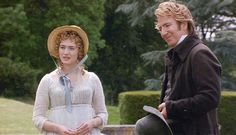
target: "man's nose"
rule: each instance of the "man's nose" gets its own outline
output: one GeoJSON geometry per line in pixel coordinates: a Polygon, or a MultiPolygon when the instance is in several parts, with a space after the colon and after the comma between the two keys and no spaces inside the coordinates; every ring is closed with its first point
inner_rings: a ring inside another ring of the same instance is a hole
{"type": "Polygon", "coordinates": [[[167,34],[167,30],[166,29],[162,29],[160,32],[160,33],[162,37],[166,35],[167,34]]]}

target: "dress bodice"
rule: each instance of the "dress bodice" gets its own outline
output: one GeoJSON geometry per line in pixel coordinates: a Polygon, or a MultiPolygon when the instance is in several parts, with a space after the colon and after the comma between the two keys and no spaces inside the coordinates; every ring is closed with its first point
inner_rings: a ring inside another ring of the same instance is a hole
{"type": "MultiPolygon", "coordinates": [[[[72,105],[81,104],[92,104],[92,100],[94,91],[95,90],[93,86],[94,86],[93,81],[92,75],[87,73],[88,74],[82,75],[84,76],[79,75],[77,76],[76,81],[72,85],[71,97],[72,105]]],[[[51,107],[64,106],[65,104],[65,93],[64,86],[60,83],[59,78],[60,77],[57,73],[53,74],[53,78],[50,81],[49,93],[49,97],[51,102],[51,107]]]]}
{"type": "MultiPolygon", "coordinates": [[[[58,74],[57,69],[52,72],[46,75],[42,78],[40,82],[37,90],[33,113],[33,119],[34,125],[42,132],[46,132],[42,129],[44,122],[48,120],[55,123],[60,124],[72,129],[77,128],[81,124],[86,121],[88,121],[96,117],[100,117],[102,120],[102,126],[104,126],[107,122],[108,115],[105,104],[105,99],[101,82],[97,75],[94,73],[85,71],[82,75],[82,72],[77,72],[76,78],[77,76],[76,81],[72,82],[72,91],[70,92],[71,96],[72,106],[72,112],[68,112],[65,108],[65,93],[64,86],[59,82],[60,75],[58,74]],[[49,115],[47,114],[49,110],[49,115]]],[[[100,134],[100,130],[97,128],[93,128],[92,135],[100,134]]]]}

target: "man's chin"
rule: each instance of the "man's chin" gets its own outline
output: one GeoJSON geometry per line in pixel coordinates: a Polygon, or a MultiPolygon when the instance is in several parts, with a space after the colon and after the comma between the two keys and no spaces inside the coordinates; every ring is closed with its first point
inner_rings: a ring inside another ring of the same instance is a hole
{"type": "Polygon", "coordinates": [[[168,47],[172,48],[175,47],[175,44],[168,44],[167,42],[168,46],[168,47]]]}

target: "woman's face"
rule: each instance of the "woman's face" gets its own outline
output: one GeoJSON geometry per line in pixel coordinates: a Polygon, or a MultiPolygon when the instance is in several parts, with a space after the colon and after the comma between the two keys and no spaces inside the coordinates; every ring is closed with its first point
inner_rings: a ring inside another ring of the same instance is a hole
{"type": "Polygon", "coordinates": [[[59,55],[60,59],[63,64],[63,66],[75,66],[73,65],[77,64],[77,60],[79,55],[79,51],[78,47],[75,43],[75,42],[69,39],[65,39],[67,40],[64,40],[60,43],[59,48],[59,55]]]}

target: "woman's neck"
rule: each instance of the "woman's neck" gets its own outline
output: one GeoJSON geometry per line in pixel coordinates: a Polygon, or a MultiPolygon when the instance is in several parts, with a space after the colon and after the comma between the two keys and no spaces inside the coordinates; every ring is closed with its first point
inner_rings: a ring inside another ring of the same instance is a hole
{"type": "Polygon", "coordinates": [[[77,64],[73,64],[75,65],[62,65],[64,66],[60,69],[65,73],[63,74],[66,74],[70,72],[76,68],[77,64]]]}

